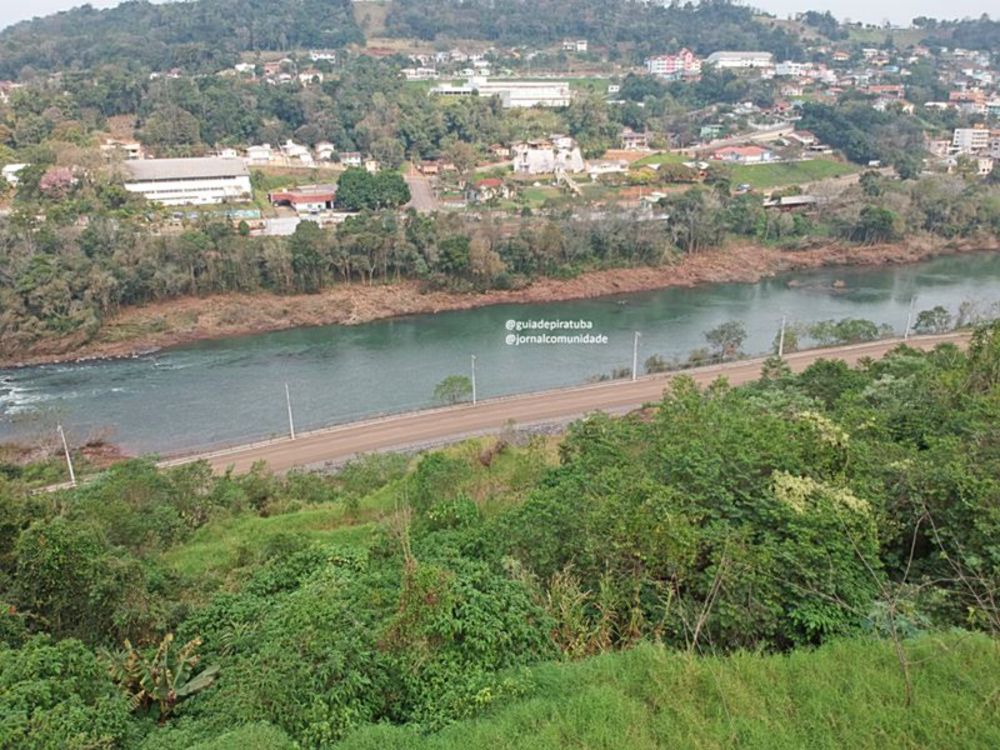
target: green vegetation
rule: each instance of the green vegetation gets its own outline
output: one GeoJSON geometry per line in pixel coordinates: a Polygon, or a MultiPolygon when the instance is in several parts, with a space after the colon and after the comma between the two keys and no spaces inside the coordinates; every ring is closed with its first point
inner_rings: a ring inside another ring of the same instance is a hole
{"type": "Polygon", "coordinates": [[[734,184],[747,184],[756,189],[763,189],[817,181],[851,174],[859,171],[856,166],[828,159],[816,159],[802,161],[753,165],[738,165],[731,168],[731,179],[734,184]]]}
{"type": "MultiPolygon", "coordinates": [[[[689,379],[674,379],[660,401],[626,418],[591,415],[555,441],[512,431],[413,458],[363,457],[331,475],[295,472],[279,479],[260,466],[245,476],[212,476],[203,463],[158,472],[149,461],[124,462],[78,490],[33,496],[19,479],[0,479],[0,740],[2,746],[169,750],[242,747],[448,747],[476,745],[506,747],[728,747],[820,747],[993,746],[997,740],[996,679],[1000,615],[993,597],[1000,580],[996,499],[1000,492],[1000,454],[992,437],[1000,407],[1000,323],[976,329],[967,354],[948,344],[926,353],[900,346],[883,360],[852,367],[824,360],[795,375],[776,357],[758,382],[734,389],[721,380],[701,391],[689,379]]],[[[739,346],[740,330],[723,324],[710,337],[720,351],[739,346]]],[[[864,320],[828,324],[832,336],[867,336],[864,320]]]]}
{"type": "Polygon", "coordinates": [[[426,737],[406,728],[377,727],[360,732],[337,746],[345,750],[460,750],[471,747],[559,750],[572,747],[647,750],[658,748],[711,749],[737,747],[764,750],[849,747],[858,750],[912,747],[994,747],[1000,740],[991,693],[999,662],[996,642],[984,637],[952,635],[923,638],[907,643],[908,658],[921,664],[914,672],[915,693],[926,697],[907,708],[900,699],[901,684],[894,652],[888,644],[861,640],[834,642],[819,649],[783,655],[738,654],[724,657],[692,657],[649,645],[572,664],[545,665],[528,671],[526,694],[478,719],[465,721],[426,737]]]}

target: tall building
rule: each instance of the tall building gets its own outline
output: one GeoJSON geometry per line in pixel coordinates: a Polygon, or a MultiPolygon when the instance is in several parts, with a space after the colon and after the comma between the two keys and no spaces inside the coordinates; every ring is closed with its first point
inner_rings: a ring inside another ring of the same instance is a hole
{"type": "Polygon", "coordinates": [[[688,49],[684,48],[677,53],[648,58],[645,62],[648,73],[659,77],[674,78],[699,75],[701,71],[702,61],[688,49]]]}

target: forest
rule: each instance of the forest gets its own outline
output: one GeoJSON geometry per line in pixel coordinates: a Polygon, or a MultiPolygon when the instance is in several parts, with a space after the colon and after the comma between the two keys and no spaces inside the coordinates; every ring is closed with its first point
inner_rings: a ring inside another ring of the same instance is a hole
{"type": "Polygon", "coordinates": [[[110,9],[96,9],[88,4],[64,12],[16,24],[0,32],[0,78],[14,78],[35,72],[80,69],[97,69],[108,64],[126,68],[162,71],[181,66],[191,72],[213,72],[238,62],[240,52],[317,48],[341,48],[348,44],[363,42],[363,35],[355,23],[350,0],[196,0],[180,3],[152,3],[147,0],[132,0],[110,9]]]}
{"type": "Polygon", "coordinates": [[[33,495],[22,468],[0,465],[0,746],[23,748],[181,749],[462,747],[473,736],[484,746],[617,747],[730,747],[736,733],[745,747],[994,747],[1000,740],[996,695],[1000,516],[1000,323],[977,328],[966,351],[948,343],[928,353],[900,346],[885,358],[851,367],[823,359],[797,375],[773,357],[759,382],[733,388],[722,379],[703,390],[682,376],[670,382],[660,401],[624,417],[592,415],[555,436],[516,429],[418,456],[386,454],[358,458],[335,473],[274,476],[262,465],[247,474],[213,476],[205,463],[160,470],[147,458],[120,463],[78,489],[33,495]]]}

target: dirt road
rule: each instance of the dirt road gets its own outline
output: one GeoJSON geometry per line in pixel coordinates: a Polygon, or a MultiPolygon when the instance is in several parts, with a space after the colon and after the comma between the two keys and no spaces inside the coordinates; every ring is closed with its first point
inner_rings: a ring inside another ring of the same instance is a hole
{"type": "MultiPolygon", "coordinates": [[[[294,467],[315,466],[341,462],[357,454],[379,451],[412,449],[499,431],[512,423],[520,427],[564,422],[595,411],[621,413],[658,400],[675,373],[640,377],[635,381],[613,381],[571,388],[480,401],[475,407],[468,404],[404,414],[333,427],[299,435],[295,440],[281,439],[220,451],[164,461],[161,465],[174,465],[205,458],[217,472],[232,466],[236,472],[246,472],[256,461],[265,461],[273,470],[284,471],[294,467]]],[[[785,359],[793,371],[801,371],[820,358],[839,358],[853,365],[864,357],[878,358],[902,342],[899,338],[877,342],[788,354],[785,359]]],[[[703,386],[724,375],[734,386],[758,379],[764,358],[757,358],[684,371],[703,386]]],[[[931,336],[911,337],[910,346],[928,349],[946,341],[963,345],[968,339],[967,332],[931,336]]]]}

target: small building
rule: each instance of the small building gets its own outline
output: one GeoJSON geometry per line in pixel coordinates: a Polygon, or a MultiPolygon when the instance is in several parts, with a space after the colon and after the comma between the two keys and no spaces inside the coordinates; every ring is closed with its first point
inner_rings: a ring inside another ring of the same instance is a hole
{"type": "Polygon", "coordinates": [[[972,128],[957,128],[953,131],[952,152],[958,154],[977,154],[986,152],[989,148],[990,142],[990,131],[984,127],[974,127],[972,128]]]}
{"type": "Polygon", "coordinates": [[[12,163],[4,166],[0,172],[0,176],[11,186],[16,187],[19,182],[18,174],[30,164],[23,163],[12,163]]]}
{"type": "Polygon", "coordinates": [[[126,160],[142,159],[144,155],[144,150],[140,143],[132,141],[124,141],[113,139],[107,139],[100,147],[101,152],[108,157],[119,156],[126,160]]]}
{"type": "Polygon", "coordinates": [[[269,164],[272,158],[272,149],[270,144],[263,144],[250,146],[246,150],[246,161],[247,165],[262,166],[269,164]]]}
{"type": "Polygon", "coordinates": [[[362,155],[358,152],[341,152],[338,157],[340,163],[346,167],[358,167],[362,166],[362,155]]]}
{"type": "Polygon", "coordinates": [[[230,201],[247,200],[252,194],[249,171],[242,159],[203,158],[154,159],[127,161],[124,165],[127,172],[124,187],[130,192],[141,194],[149,200],[166,205],[207,205],[230,201]]]}
{"type": "Polygon", "coordinates": [[[591,180],[597,180],[601,175],[616,174],[624,174],[628,172],[629,166],[629,162],[623,159],[617,160],[596,160],[587,162],[587,173],[591,180]]]}
{"type": "Polygon", "coordinates": [[[749,164],[769,162],[774,160],[774,156],[773,152],[760,146],[751,145],[749,146],[728,146],[717,149],[713,151],[710,158],[714,160],[734,163],[749,164]]]}
{"type": "Polygon", "coordinates": [[[451,97],[476,96],[489,97],[495,96],[499,98],[504,108],[555,107],[568,106],[572,100],[572,93],[568,82],[560,80],[538,81],[509,80],[491,81],[484,77],[473,76],[469,78],[465,84],[460,85],[442,84],[431,89],[431,95],[451,97]]]}
{"type": "Polygon", "coordinates": [[[318,214],[332,209],[334,204],[336,189],[335,185],[314,185],[312,186],[304,186],[271,192],[268,196],[269,203],[276,206],[290,206],[299,214],[318,214]]]}
{"type": "Polygon", "coordinates": [[[322,161],[331,161],[333,158],[336,152],[335,146],[331,143],[326,141],[317,142],[314,148],[316,159],[322,161]]]}
{"type": "Polygon", "coordinates": [[[588,50],[588,40],[584,39],[577,40],[564,40],[562,43],[562,49],[565,51],[580,53],[586,53],[588,50]]]}
{"type": "Polygon", "coordinates": [[[649,148],[649,136],[648,132],[639,133],[627,127],[621,131],[619,136],[621,148],[625,150],[645,150],[649,148]]]}
{"type": "Polygon", "coordinates": [[[467,192],[466,199],[471,202],[486,202],[497,199],[508,199],[511,195],[511,191],[509,186],[500,178],[485,178],[476,182],[467,192]]]}

